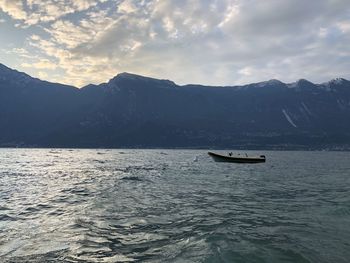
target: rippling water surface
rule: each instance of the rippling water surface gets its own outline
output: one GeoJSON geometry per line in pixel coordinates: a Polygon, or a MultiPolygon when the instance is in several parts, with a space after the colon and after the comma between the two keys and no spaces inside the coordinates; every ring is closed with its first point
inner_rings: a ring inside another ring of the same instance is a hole
{"type": "Polygon", "coordinates": [[[266,164],[230,164],[213,162],[204,150],[99,150],[35,149],[0,149],[0,262],[350,262],[350,153],[330,152],[263,152],[267,157],[266,164]]]}

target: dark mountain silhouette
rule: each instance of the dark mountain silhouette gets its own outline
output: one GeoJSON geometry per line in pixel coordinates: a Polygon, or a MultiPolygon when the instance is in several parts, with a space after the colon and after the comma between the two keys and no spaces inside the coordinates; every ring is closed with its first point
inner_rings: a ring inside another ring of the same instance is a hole
{"type": "Polygon", "coordinates": [[[350,82],[344,79],[337,79],[321,84],[315,84],[302,79],[294,83],[288,84],[275,80],[241,86],[227,87],[210,87],[198,85],[179,86],[168,80],[160,80],[127,73],[121,73],[107,83],[96,85],[89,85],[81,89],[69,86],[42,81],[0,65],[0,146],[74,147],[207,147],[230,148],[286,148],[290,149],[307,148],[350,148],[350,82]]]}

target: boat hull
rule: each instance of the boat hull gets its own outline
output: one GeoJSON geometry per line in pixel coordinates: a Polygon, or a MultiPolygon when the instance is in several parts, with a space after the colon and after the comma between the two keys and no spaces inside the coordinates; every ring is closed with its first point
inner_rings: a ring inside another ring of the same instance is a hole
{"type": "Polygon", "coordinates": [[[229,156],[221,155],[216,153],[210,152],[208,152],[209,156],[211,156],[214,160],[216,162],[222,162],[241,163],[263,163],[267,160],[266,159],[264,156],[260,157],[245,157],[229,156]]]}

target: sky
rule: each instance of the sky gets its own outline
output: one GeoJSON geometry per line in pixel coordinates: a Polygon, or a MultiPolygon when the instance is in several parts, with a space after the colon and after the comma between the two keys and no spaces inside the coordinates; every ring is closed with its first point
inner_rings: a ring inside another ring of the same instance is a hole
{"type": "Polygon", "coordinates": [[[179,84],[236,85],[275,79],[290,83],[302,78],[318,83],[339,77],[350,79],[350,0],[344,0],[137,0],[0,0],[0,63],[44,80],[68,84],[80,87],[90,83],[98,84],[107,81],[119,73],[126,72],[163,79],[170,79],[179,84]]]}

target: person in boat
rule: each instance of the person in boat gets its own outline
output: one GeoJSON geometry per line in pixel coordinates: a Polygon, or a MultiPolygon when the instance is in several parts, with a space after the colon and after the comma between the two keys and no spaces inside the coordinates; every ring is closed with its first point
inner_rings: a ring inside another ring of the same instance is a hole
{"type": "Polygon", "coordinates": [[[230,151],[229,156],[232,156],[232,152],[231,153],[230,151]]]}

